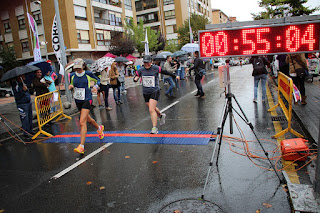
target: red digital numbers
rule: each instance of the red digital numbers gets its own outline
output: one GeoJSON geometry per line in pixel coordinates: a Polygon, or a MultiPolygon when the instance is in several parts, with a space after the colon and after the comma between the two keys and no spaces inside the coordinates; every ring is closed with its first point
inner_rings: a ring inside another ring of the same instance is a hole
{"type": "Polygon", "coordinates": [[[320,24],[319,22],[315,23],[295,25],[273,26],[257,28],[252,28],[218,31],[201,32],[199,36],[200,52],[201,57],[205,57],[243,55],[272,54],[281,53],[300,52],[319,51],[319,46],[320,24]]]}

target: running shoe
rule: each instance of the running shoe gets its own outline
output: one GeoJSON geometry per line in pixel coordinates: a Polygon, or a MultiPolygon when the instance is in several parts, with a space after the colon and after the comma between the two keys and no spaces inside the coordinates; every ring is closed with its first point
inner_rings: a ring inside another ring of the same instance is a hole
{"type": "Polygon", "coordinates": [[[112,110],[112,107],[109,106],[104,109],[111,111],[109,110],[112,110]]]}
{"type": "Polygon", "coordinates": [[[99,105],[99,109],[104,109],[105,107],[103,105],[99,105]]]}
{"type": "Polygon", "coordinates": [[[78,145],[78,147],[74,149],[74,152],[82,154],[84,154],[84,148],[80,145],[78,145]]]}
{"type": "Polygon", "coordinates": [[[162,113],[160,119],[160,125],[164,125],[165,123],[166,114],[164,113],[162,113]]]}
{"type": "Polygon", "coordinates": [[[99,138],[100,140],[104,138],[104,134],[103,129],[104,131],[104,125],[100,125],[99,127],[99,131],[98,129],[97,131],[99,135],[99,138]]]}
{"type": "Polygon", "coordinates": [[[157,127],[153,127],[150,133],[151,134],[158,134],[158,128],[157,127]]]}

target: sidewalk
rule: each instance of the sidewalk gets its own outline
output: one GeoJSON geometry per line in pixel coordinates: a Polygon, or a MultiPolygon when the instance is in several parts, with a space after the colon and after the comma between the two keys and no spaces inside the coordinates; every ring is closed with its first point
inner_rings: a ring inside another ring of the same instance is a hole
{"type": "MultiPolygon", "coordinates": [[[[296,120],[300,126],[306,139],[309,141],[309,144],[318,144],[319,134],[320,104],[320,83],[319,78],[314,78],[313,82],[309,83],[305,82],[305,86],[307,99],[306,98],[307,105],[301,105],[300,102],[297,104],[293,104],[293,115],[296,120]]],[[[315,174],[316,164],[315,159],[307,166],[305,172],[300,171],[297,175],[298,175],[299,183],[292,183],[286,172],[282,172],[286,180],[292,204],[295,211],[310,212],[320,212],[320,205],[319,207],[320,200],[316,196],[314,191],[313,186],[315,179],[315,174]]],[[[301,163],[297,162],[297,165],[303,165],[304,162],[301,163]]],[[[276,84],[277,84],[277,79],[274,79],[276,84]]]]}

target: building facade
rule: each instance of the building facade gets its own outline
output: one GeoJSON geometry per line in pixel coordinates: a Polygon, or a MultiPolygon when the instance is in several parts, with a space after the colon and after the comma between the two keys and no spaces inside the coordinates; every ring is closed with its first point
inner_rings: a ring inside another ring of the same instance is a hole
{"type": "MultiPolygon", "coordinates": [[[[210,0],[58,0],[66,53],[68,57],[68,61],[78,57],[96,59],[102,57],[109,49],[111,40],[116,38],[119,33],[124,31],[124,26],[132,17],[135,23],[142,19],[144,22],[145,26],[149,26],[153,29],[159,31],[165,36],[167,40],[176,40],[178,37],[177,30],[184,22],[189,17],[189,13],[194,13],[204,15],[211,21],[212,17],[210,0]]],[[[25,63],[33,61],[32,38],[32,33],[29,27],[27,13],[33,16],[37,24],[39,37],[40,42],[47,41],[47,54],[45,50],[45,46],[41,46],[41,53],[44,59],[46,53],[51,61],[56,61],[52,46],[52,26],[55,13],[53,0],[44,0],[40,1],[32,0],[12,0],[11,4],[0,3],[0,48],[13,46],[17,59],[25,63]]]]}
{"type": "Polygon", "coordinates": [[[137,22],[143,20],[144,25],[161,32],[161,34],[165,36],[166,40],[177,40],[178,36],[177,31],[178,28],[183,25],[184,21],[189,18],[189,14],[194,13],[206,16],[211,21],[211,0],[136,0],[135,4],[137,22]]]}
{"type": "MultiPolygon", "coordinates": [[[[109,49],[110,42],[116,32],[124,32],[123,26],[128,19],[135,17],[134,4],[134,0],[125,0],[121,2],[118,0],[59,0],[59,8],[66,52],[69,60],[79,57],[96,59],[104,55],[109,49]]],[[[32,15],[37,23],[39,38],[40,42],[46,38],[47,44],[47,52],[49,59],[55,61],[55,58],[52,46],[52,27],[55,14],[54,5],[54,1],[41,1],[28,0],[26,5],[23,0],[20,4],[12,5],[9,7],[0,9],[0,43],[2,47],[6,46],[14,48],[17,59],[26,62],[33,61],[32,39],[32,32],[30,32],[27,15],[27,12],[32,15]]],[[[45,46],[41,46],[41,52],[43,59],[46,56],[45,46]]]]}
{"type": "Polygon", "coordinates": [[[216,24],[227,23],[229,19],[229,18],[224,12],[219,9],[212,9],[212,24],[216,24]]]}

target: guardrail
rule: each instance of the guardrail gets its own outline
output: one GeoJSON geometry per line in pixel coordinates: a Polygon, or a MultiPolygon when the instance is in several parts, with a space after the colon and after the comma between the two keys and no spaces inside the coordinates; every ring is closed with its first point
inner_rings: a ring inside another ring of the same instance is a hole
{"type": "Polygon", "coordinates": [[[275,110],[276,108],[280,106],[285,115],[286,119],[288,123],[288,128],[285,129],[273,136],[271,137],[276,138],[277,138],[283,135],[288,132],[290,132],[296,136],[299,137],[303,138],[305,137],[291,128],[292,112],[293,89],[293,83],[292,79],[281,72],[279,72],[278,79],[278,103],[273,107],[269,109],[268,108],[268,112],[275,110]]]}
{"type": "Polygon", "coordinates": [[[58,121],[63,117],[67,117],[65,118],[71,119],[71,117],[64,114],[59,91],[53,91],[55,92],[50,92],[36,97],[35,100],[35,106],[36,110],[39,129],[39,131],[31,138],[34,139],[40,135],[41,133],[49,137],[53,137],[50,133],[46,132],[42,129],[43,126],[57,117],[56,121],[58,121]]]}

